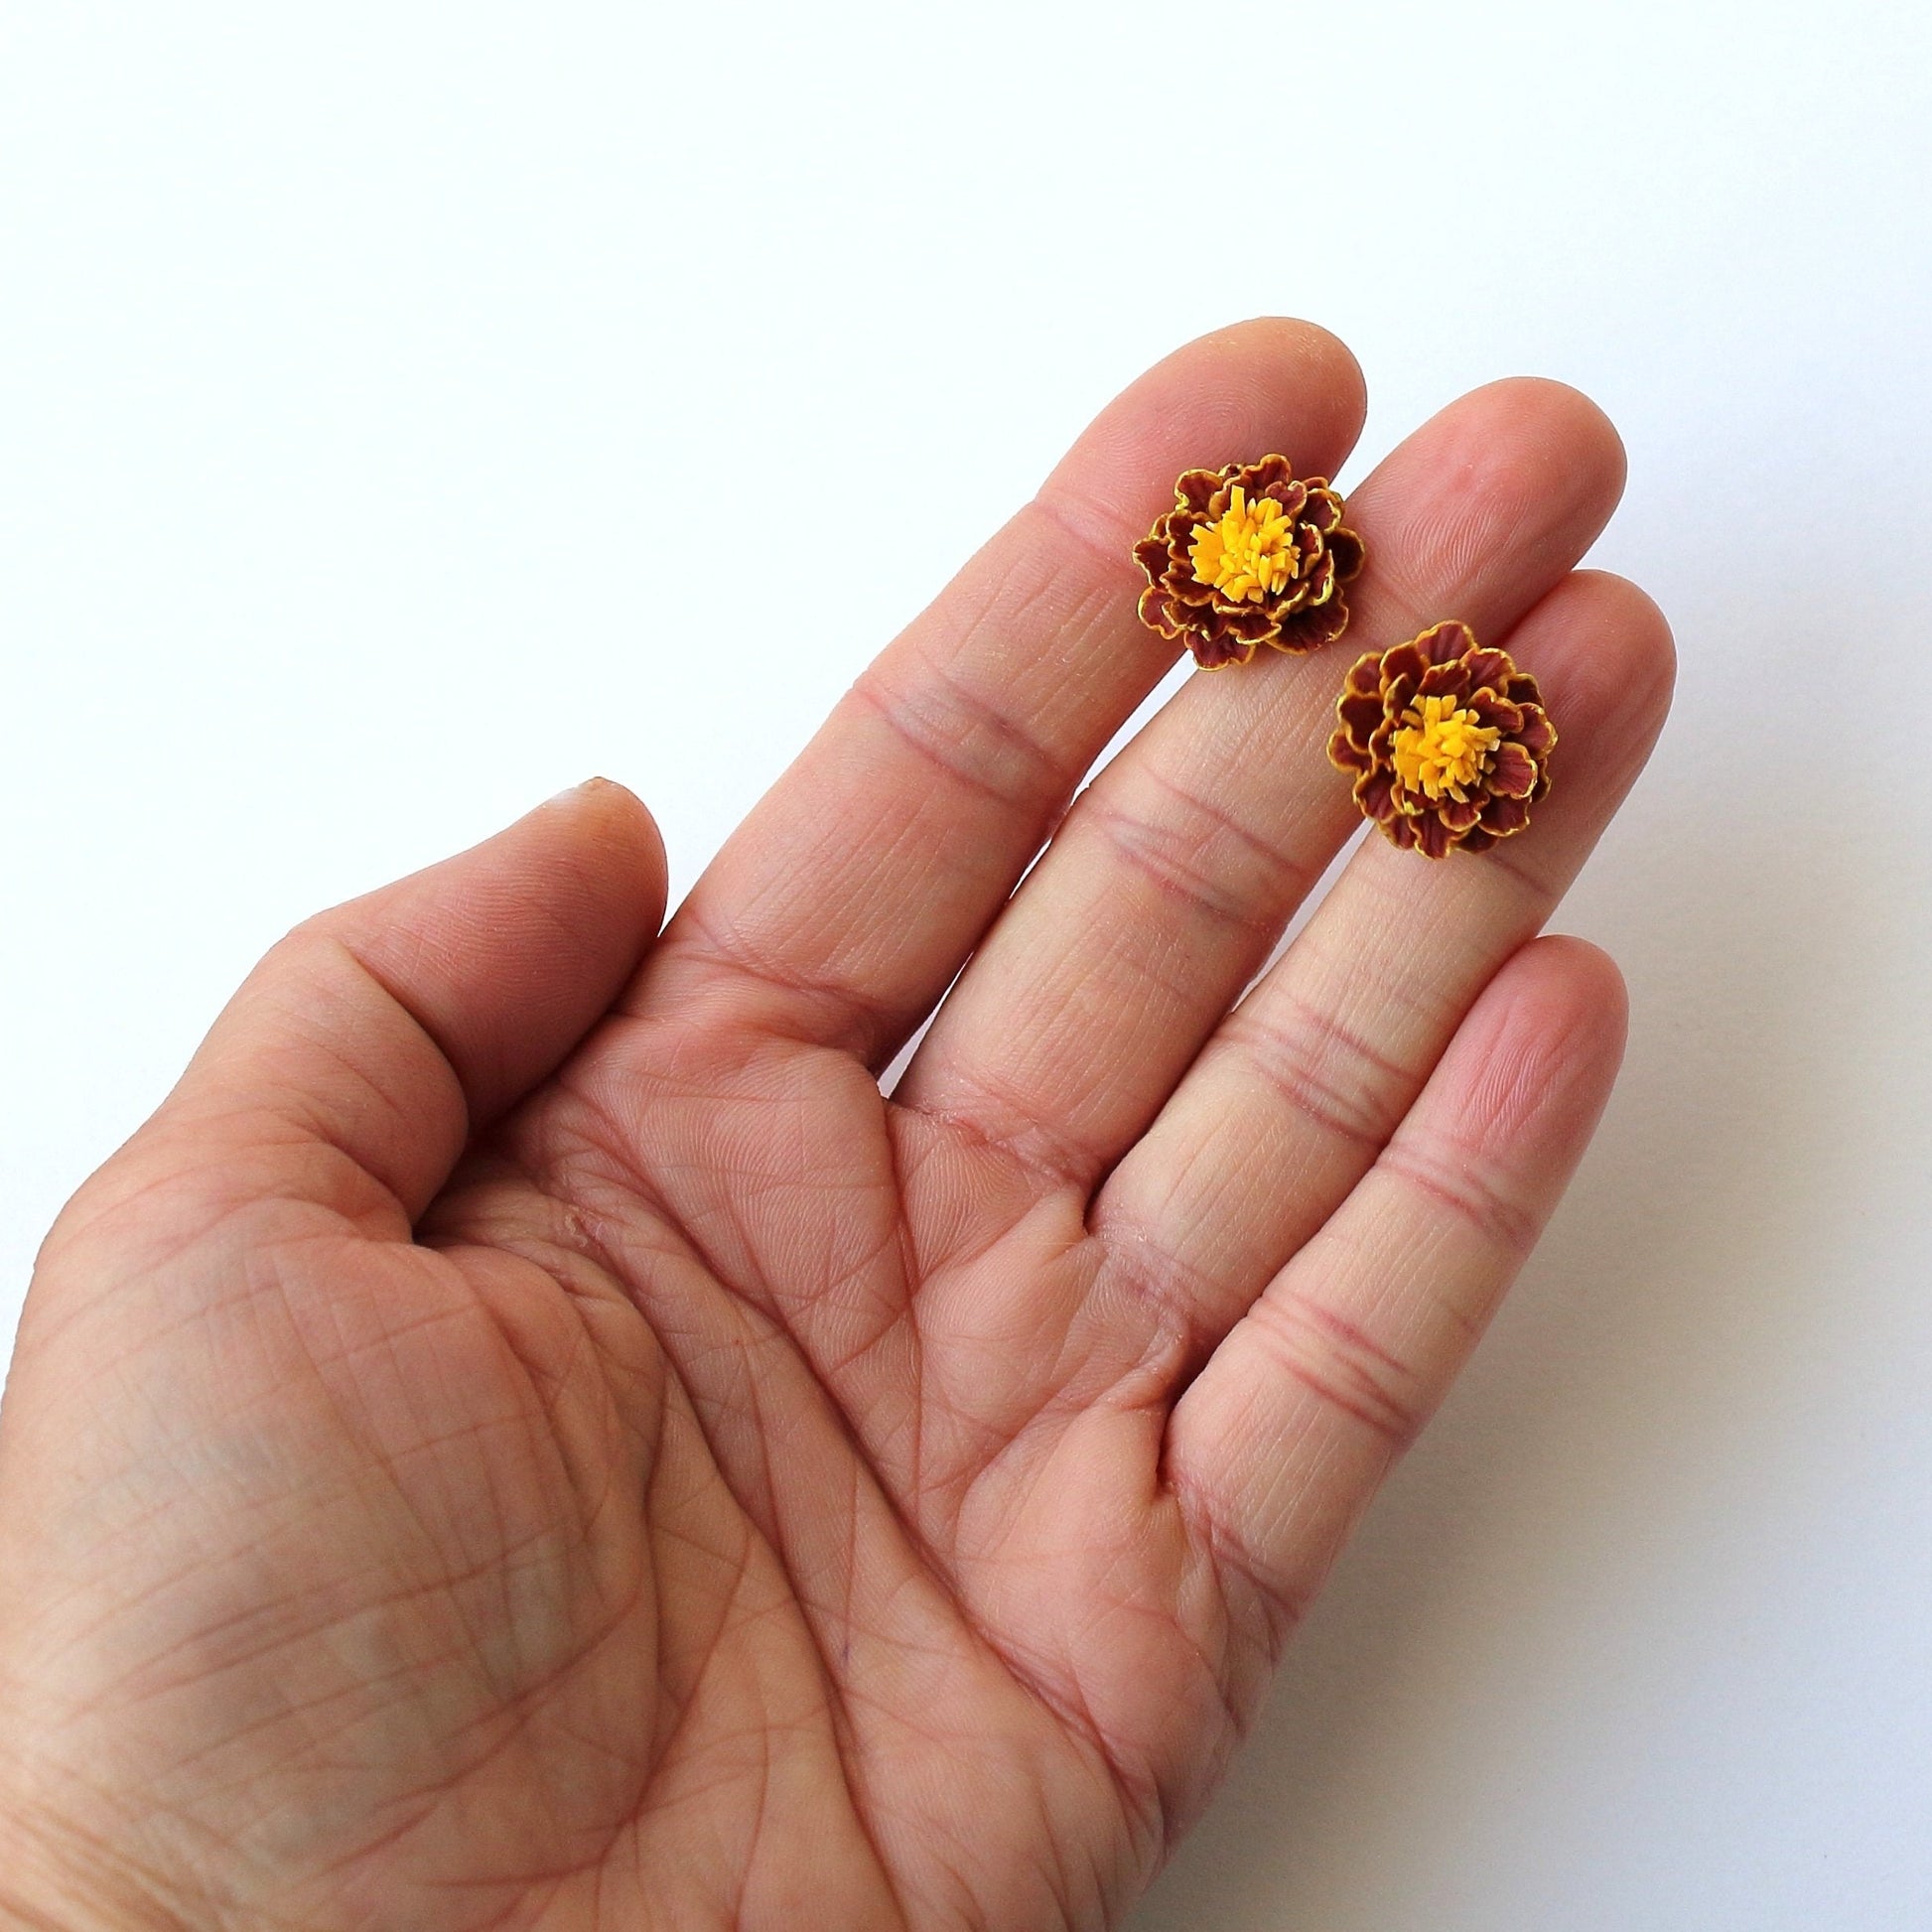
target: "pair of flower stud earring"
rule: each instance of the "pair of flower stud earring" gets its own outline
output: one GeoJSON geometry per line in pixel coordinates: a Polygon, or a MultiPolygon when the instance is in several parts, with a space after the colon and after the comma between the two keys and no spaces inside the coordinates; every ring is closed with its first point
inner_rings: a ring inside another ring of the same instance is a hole
{"type": "MultiPolygon", "coordinates": [[[[1391,648],[1359,656],[1346,676],[1327,749],[1330,761],[1351,779],[1359,809],[1397,846],[1438,860],[1456,850],[1475,854],[1527,828],[1532,808],[1549,790],[1549,759],[1558,740],[1533,675],[1518,668],[1505,650],[1481,647],[1466,623],[1448,620],[1391,648]]],[[[1344,503],[1323,478],[1296,479],[1288,459],[1271,454],[1258,462],[1184,472],[1175,484],[1175,502],[1133,553],[1150,580],[1138,603],[1142,621],[1169,639],[1183,639],[1203,669],[1247,663],[1261,645],[1303,655],[1337,640],[1350,621],[1343,589],[1364,566],[1365,544],[1343,521],[1344,503]]]]}

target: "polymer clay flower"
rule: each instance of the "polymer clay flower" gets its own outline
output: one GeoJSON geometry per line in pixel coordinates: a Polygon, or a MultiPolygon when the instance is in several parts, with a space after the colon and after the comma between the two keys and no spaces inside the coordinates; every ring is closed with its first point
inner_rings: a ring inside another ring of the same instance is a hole
{"type": "Polygon", "coordinates": [[[1349,619],[1341,587],[1359,572],[1365,555],[1360,537],[1342,525],[1343,501],[1321,477],[1297,481],[1286,457],[1271,455],[1256,463],[1184,472],[1175,484],[1175,502],[1134,550],[1150,581],[1138,602],[1142,621],[1168,638],[1184,638],[1199,665],[1209,669],[1248,661],[1259,644],[1300,655],[1339,638],[1349,619]]]}
{"type": "Polygon", "coordinates": [[[1339,724],[1327,747],[1332,763],[1354,776],[1353,794],[1363,811],[1399,847],[1440,859],[1454,849],[1477,853],[1527,827],[1531,808],[1549,789],[1548,763],[1558,736],[1542,706],[1535,676],[1518,669],[1506,651],[1482,648],[1466,625],[1452,621],[1436,624],[1408,642],[1356,660],[1336,707],[1339,724]]]}

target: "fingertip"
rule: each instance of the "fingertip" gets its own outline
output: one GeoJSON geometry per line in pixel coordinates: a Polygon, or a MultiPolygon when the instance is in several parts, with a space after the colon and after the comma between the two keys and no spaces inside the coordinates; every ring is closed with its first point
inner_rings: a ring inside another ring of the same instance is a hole
{"type": "Polygon", "coordinates": [[[618,902],[630,920],[654,932],[662,923],[668,890],[668,861],[662,835],[651,812],[634,792],[620,782],[600,775],[557,795],[538,811],[566,813],[571,827],[570,849],[592,887],[604,882],[621,896],[618,902]]]}
{"type": "Polygon", "coordinates": [[[1358,616],[1398,631],[1453,614],[1485,635],[1515,623],[1550,586],[1568,573],[1599,533],[1620,496],[1625,469],[1621,441],[1600,409],[1569,385],[1540,378],[1513,377],[1471,391],[1440,411],[1392,451],[1349,498],[1350,521],[1369,543],[1369,562],[1357,591],[1358,616]]]}
{"type": "Polygon", "coordinates": [[[1544,1018],[1555,1032],[1567,1015],[1620,1048],[1627,1030],[1629,1007],[1626,981],[1612,956],[1605,949],[1575,935],[1545,934],[1529,942],[1512,961],[1532,982],[1532,996],[1545,1004],[1544,1018]]]}
{"type": "Polygon", "coordinates": [[[1594,399],[1572,384],[1547,375],[1504,375],[1470,390],[1461,404],[1477,404],[1505,419],[1528,441],[1538,441],[1572,454],[1588,454],[1605,479],[1621,487],[1628,471],[1628,454],[1616,425],[1594,399]]]}
{"type": "Polygon", "coordinates": [[[1491,981],[1446,1056],[1442,1079],[1456,1112],[1455,1137],[1466,1146],[1496,1154],[1528,1146],[1552,1152],[1565,1172],[1587,1142],[1620,1067],[1628,1027],[1628,996],[1621,972],[1607,953],[1589,942],[1566,935],[1544,935],[1521,947],[1491,981]]]}
{"type": "Polygon", "coordinates": [[[1525,480],[1532,488],[1571,494],[1572,520],[1565,531],[1569,542],[1581,550],[1593,541],[1621,500],[1628,474],[1627,453],[1620,434],[1607,414],[1587,394],[1551,378],[1521,376],[1491,386],[1498,402],[1511,413],[1520,437],[1525,480]]]}
{"type": "Polygon", "coordinates": [[[649,811],[624,786],[598,778],[551,799],[477,846],[310,921],[315,934],[341,945],[417,1020],[453,1068],[465,1092],[473,1126],[495,1116],[556,1065],[614,1001],[661,927],[666,897],[663,844],[649,811]]]}
{"type": "Polygon", "coordinates": [[[1249,367],[1263,380],[1281,380],[1296,374],[1310,390],[1319,389],[1334,412],[1333,428],[1344,431],[1350,446],[1360,430],[1367,411],[1366,377],[1358,359],[1343,340],[1319,324],[1302,318],[1265,314],[1220,327],[1183,345],[1171,360],[1181,356],[1222,357],[1238,368],[1249,367]]]}
{"type": "Polygon", "coordinates": [[[1042,483],[1040,496],[1087,525],[1101,544],[1129,547],[1173,501],[1173,482],[1181,471],[1282,453],[1303,476],[1334,476],[1359,434],[1367,409],[1362,369],[1345,345],[1325,328],[1292,318],[1264,317],[1225,326],[1179,346],[1139,377],[1104,408],[1042,483]]]}
{"type": "Polygon", "coordinates": [[[1675,686],[1678,656],[1673,629],[1661,607],[1636,583],[1611,571],[1580,568],[1552,593],[1546,603],[1584,616],[1599,641],[1599,649],[1576,653],[1578,671],[1592,671],[1627,694],[1634,709],[1660,717],[1667,711],[1675,686]]]}
{"type": "Polygon", "coordinates": [[[1620,501],[1631,465],[1617,426],[1582,389],[1547,375],[1505,375],[1468,391],[1436,415],[1435,422],[1449,421],[1460,429],[1464,457],[1481,475],[1496,467],[1482,463],[1485,445],[1507,459],[1507,478],[1521,486],[1562,492],[1601,522],[1620,501]]]}
{"type": "Polygon", "coordinates": [[[1535,673],[1560,740],[1552,766],[1557,788],[1538,821],[1565,820],[1578,811],[1599,821],[1639,773],[1668,717],[1675,683],[1677,655],[1671,627],[1657,604],[1635,584],[1610,572],[1575,571],[1546,596],[1504,642],[1523,667],[1535,673]]]}

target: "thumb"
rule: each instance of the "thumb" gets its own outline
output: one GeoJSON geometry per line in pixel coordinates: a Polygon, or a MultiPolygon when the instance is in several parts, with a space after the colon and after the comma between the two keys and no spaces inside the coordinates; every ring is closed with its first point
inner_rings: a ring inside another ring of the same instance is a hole
{"type": "Polygon", "coordinates": [[[206,1158],[233,1149],[274,1188],[277,1151],[293,1151],[289,1176],[315,1173],[315,1143],[329,1145],[381,1184],[413,1222],[448,1176],[472,1132],[502,1112],[561,1062],[616,998],[660,927],[667,883],[662,846],[648,811],[622,786],[598,778],[549,802],[478,847],[303,923],[266,955],[217,1021],[151,1128],[169,1140],[192,1134],[206,1158]]]}

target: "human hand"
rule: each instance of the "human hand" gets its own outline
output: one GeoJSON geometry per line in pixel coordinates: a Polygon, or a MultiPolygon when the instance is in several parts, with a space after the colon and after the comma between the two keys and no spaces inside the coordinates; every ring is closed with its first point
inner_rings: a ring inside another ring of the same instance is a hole
{"type": "Polygon", "coordinates": [[[1333,474],[1362,416],[1354,363],[1320,331],[1269,321],[1215,334],[1170,357],[1108,409],[1027,506],[870,670],[658,935],[664,868],[647,814],[616,785],[568,793],[478,849],[298,928],[251,975],[156,1117],[76,1195],[43,1250],[0,1425],[0,1896],[25,1924],[472,1928],[1099,1926],[1123,1910],[1205,1800],[1349,1525],[1441,1396],[1559,1196],[1610,1087],[1624,1025],[1615,969],[1580,942],[1533,937],[1641,764],[1668,701],[1669,635],[1638,591],[1575,566],[1619,493],[1622,458],[1600,414],[1558,385],[1508,381],[1467,396],[1415,434],[1349,497],[1371,556],[1340,647],[1189,680],[1062,818],[1070,792],[1175,653],[1137,623],[1131,552],[1184,468],[1286,450],[1302,471],[1333,474]],[[1563,734],[1555,791],[1524,838],[1434,865],[1369,838],[1285,957],[1239,999],[1357,819],[1322,750],[1351,657],[1452,615],[1536,671],[1563,734]],[[877,1080],[971,957],[890,1101],[877,1080]]]}

